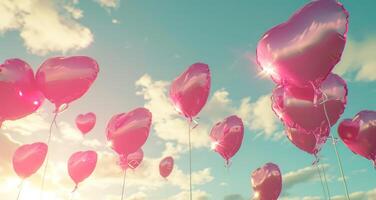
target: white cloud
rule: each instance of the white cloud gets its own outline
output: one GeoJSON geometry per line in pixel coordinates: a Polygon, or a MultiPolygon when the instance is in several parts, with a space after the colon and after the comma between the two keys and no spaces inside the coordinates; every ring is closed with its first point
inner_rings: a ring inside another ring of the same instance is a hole
{"type": "Polygon", "coordinates": [[[11,30],[18,30],[23,41],[28,50],[33,54],[42,55],[52,52],[61,52],[65,53],[69,51],[82,49],[87,47],[93,42],[93,36],[89,28],[82,25],[76,20],[82,16],[82,11],[70,5],[65,4],[62,2],[56,2],[45,0],[21,0],[17,1],[7,0],[2,0],[0,3],[0,18],[2,19],[0,22],[0,32],[5,32],[11,30]]]}
{"type": "MultiPolygon", "coordinates": [[[[349,195],[351,200],[371,200],[376,199],[376,188],[375,188],[368,191],[360,191],[354,192],[349,195]]],[[[290,196],[286,197],[282,197],[279,199],[284,200],[321,200],[322,198],[323,197],[315,196],[309,196],[301,197],[290,196]]],[[[332,196],[331,199],[336,200],[347,200],[347,198],[345,196],[337,195],[336,196],[332,196]]]]}
{"type": "MultiPolygon", "coordinates": [[[[376,188],[375,188],[368,191],[362,191],[354,192],[350,194],[350,199],[353,200],[369,200],[376,199],[376,188]]],[[[348,199],[344,196],[335,196],[331,198],[334,200],[344,200],[348,199]]]]}
{"type": "MultiPolygon", "coordinates": [[[[192,195],[194,198],[194,200],[207,200],[211,197],[210,196],[207,192],[200,190],[194,190],[193,192],[192,190],[192,195]]],[[[184,200],[189,199],[189,192],[187,191],[183,191],[167,199],[170,200],[184,200]]]]}
{"type": "Polygon", "coordinates": [[[360,41],[356,41],[351,39],[348,39],[342,58],[341,62],[334,68],[334,72],[340,75],[344,75],[347,77],[354,77],[353,79],[357,81],[376,81],[376,58],[374,54],[376,50],[376,37],[368,37],[360,41]]]}
{"type": "Polygon", "coordinates": [[[96,0],[102,7],[107,8],[115,8],[119,6],[120,1],[118,0],[96,0]]]}
{"type": "Polygon", "coordinates": [[[249,117],[250,119],[250,126],[251,130],[261,130],[264,135],[264,136],[268,138],[273,137],[276,139],[280,139],[282,134],[279,133],[281,132],[277,132],[279,122],[277,118],[271,108],[271,100],[270,95],[265,95],[258,98],[257,101],[248,105],[244,102],[246,108],[251,110],[250,111],[251,113],[249,117]]]}
{"type": "Polygon", "coordinates": [[[74,19],[79,19],[83,17],[83,12],[82,10],[77,8],[72,5],[65,5],[64,8],[67,12],[69,12],[74,19]]]}
{"type": "Polygon", "coordinates": [[[40,110],[35,113],[27,116],[18,120],[12,121],[5,121],[2,128],[6,130],[11,132],[21,134],[19,135],[27,136],[43,131],[47,131],[49,128],[50,123],[49,123],[45,120],[46,116],[45,111],[41,110],[40,110]]]}
{"type": "Polygon", "coordinates": [[[116,19],[112,19],[112,23],[115,24],[119,24],[120,22],[120,21],[116,19]]]}
{"type": "MultiPolygon", "coordinates": [[[[282,177],[283,183],[284,193],[285,193],[291,188],[296,185],[304,183],[310,181],[315,181],[319,180],[318,178],[316,166],[309,166],[304,168],[289,172],[283,175],[283,179],[282,177]]],[[[323,169],[328,170],[326,169],[330,166],[327,164],[322,164],[321,163],[320,168],[323,169]]]]}

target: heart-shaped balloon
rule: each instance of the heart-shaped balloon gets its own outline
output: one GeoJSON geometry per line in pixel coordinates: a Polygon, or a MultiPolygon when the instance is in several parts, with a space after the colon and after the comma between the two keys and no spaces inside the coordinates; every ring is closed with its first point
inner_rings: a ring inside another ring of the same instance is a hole
{"type": "Polygon", "coordinates": [[[327,116],[332,127],[335,124],[344,110],[347,100],[347,86],[345,81],[339,76],[331,73],[321,85],[319,89],[321,93],[316,93],[314,88],[310,86],[300,88],[295,86],[289,85],[278,86],[273,92],[272,99],[272,109],[276,114],[284,123],[286,127],[293,128],[308,132],[314,131],[315,133],[319,129],[323,130],[329,128],[327,116]]]}
{"type": "Polygon", "coordinates": [[[129,156],[121,155],[119,157],[119,163],[120,167],[124,170],[126,170],[128,167],[132,169],[136,169],[141,163],[143,159],[144,155],[144,154],[141,148],[135,152],[128,155],[129,156]]]}
{"type": "Polygon", "coordinates": [[[152,117],[152,113],[148,109],[144,108],[138,108],[127,113],[123,113],[114,115],[108,123],[106,131],[106,136],[111,145],[111,148],[115,151],[120,155],[128,155],[136,151],[142,147],[145,143],[149,135],[151,125],[152,117]]]}
{"type": "Polygon", "coordinates": [[[165,178],[169,176],[171,173],[173,169],[174,165],[174,160],[171,156],[167,156],[169,157],[166,157],[160,161],[159,168],[160,175],[165,178]]]}
{"type": "Polygon", "coordinates": [[[326,141],[329,135],[329,129],[318,130],[317,129],[318,133],[314,132],[308,132],[301,130],[299,130],[294,128],[290,128],[286,127],[285,132],[288,138],[295,146],[304,151],[315,156],[316,157],[318,152],[320,151],[322,146],[326,141]]]}
{"type": "Polygon", "coordinates": [[[187,118],[191,119],[197,115],[201,110],[206,103],[209,95],[211,82],[210,71],[208,65],[201,63],[196,63],[191,65],[187,70],[180,75],[172,82],[169,93],[170,98],[176,110],[181,114],[187,118]]]}
{"type": "Polygon", "coordinates": [[[85,114],[80,114],[77,116],[75,121],[76,123],[77,128],[81,131],[81,133],[85,135],[87,133],[92,130],[95,125],[96,121],[96,115],[94,113],[90,112],[85,114]]]}
{"type": "Polygon", "coordinates": [[[341,122],[338,127],[338,133],[340,137],[347,147],[356,154],[360,155],[372,161],[376,168],[376,111],[365,110],[360,112],[352,119],[346,119],[341,122]]]}
{"type": "Polygon", "coordinates": [[[42,105],[44,98],[42,93],[38,90],[34,76],[32,68],[25,62],[19,59],[9,59],[4,62],[4,64],[0,64],[0,126],[2,121],[9,120],[14,120],[19,119],[28,115],[34,112],[42,105]]]}
{"type": "Polygon", "coordinates": [[[57,110],[61,107],[59,106],[67,105],[71,102],[79,98],[85,94],[95,80],[99,71],[99,67],[96,61],[90,57],[84,56],[73,56],[71,57],[55,57],[47,59],[39,68],[36,75],[38,86],[48,100],[55,104],[57,110]]]}
{"type": "Polygon", "coordinates": [[[97,162],[97,153],[94,151],[80,151],[71,155],[71,156],[68,161],[68,172],[71,178],[75,183],[77,188],[79,183],[80,183],[87,178],[92,174],[96,166],[97,162]]]}
{"type": "Polygon", "coordinates": [[[36,172],[42,165],[46,157],[48,149],[48,146],[44,143],[38,142],[36,143],[23,145],[16,149],[15,153],[13,155],[13,166],[14,170],[19,177],[23,179],[27,178],[36,172]]]}
{"type": "Polygon", "coordinates": [[[258,43],[257,50],[257,60],[258,64],[264,72],[270,75],[277,84],[292,84],[299,87],[310,85],[320,86],[320,84],[332,70],[335,65],[339,62],[346,42],[346,35],[348,28],[348,20],[349,14],[341,4],[335,0],[317,0],[309,3],[295,13],[288,21],[278,25],[267,31],[258,43]]]}
{"type": "Polygon", "coordinates": [[[210,134],[210,138],[212,142],[212,149],[221,155],[226,161],[226,165],[228,165],[231,158],[236,154],[240,147],[242,143],[244,134],[244,128],[242,120],[238,116],[233,115],[233,116],[228,117],[222,121],[217,123],[212,129],[210,134]]]}
{"type": "Polygon", "coordinates": [[[268,163],[263,166],[259,168],[252,172],[251,177],[252,189],[253,187],[254,193],[254,198],[252,199],[259,200],[277,200],[281,192],[282,188],[282,178],[281,173],[279,168],[276,164],[270,163],[268,163]]]}

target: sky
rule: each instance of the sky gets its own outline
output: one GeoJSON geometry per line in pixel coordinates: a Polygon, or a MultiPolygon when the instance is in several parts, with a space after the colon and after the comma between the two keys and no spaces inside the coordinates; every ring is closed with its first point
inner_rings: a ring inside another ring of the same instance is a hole
{"type": "MultiPolygon", "coordinates": [[[[270,79],[258,76],[259,71],[252,61],[258,40],[270,28],[288,19],[291,14],[310,1],[300,0],[283,1],[275,0],[248,0],[228,1],[206,0],[177,1],[115,0],[63,0],[59,1],[37,0],[1,0],[0,5],[0,62],[10,58],[20,58],[29,63],[35,71],[46,58],[53,56],[87,55],[97,60],[100,67],[99,76],[90,89],[83,97],[71,103],[68,109],[57,117],[59,130],[54,129],[49,151],[50,159],[46,177],[45,199],[69,199],[74,185],[67,173],[67,160],[72,153],[83,150],[96,150],[99,155],[98,165],[91,177],[84,181],[74,195],[74,199],[107,200],[120,199],[123,173],[116,163],[116,155],[106,144],[105,127],[112,115],[129,111],[137,107],[147,107],[153,114],[153,124],[149,138],[144,147],[145,158],[138,170],[127,172],[126,185],[126,200],[188,200],[188,172],[187,123],[174,110],[168,98],[169,83],[195,61],[207,63],[211,69],[212,85],[208,102],[199,115],[200,119],[198,127],[192,131],[193,196],[195,200],[248,200],[253,194],[249,177],[252,171],[268,162],[278,164],[283,175],[283,189],[280,199],[300,199],[311,200],[324,199],[319,178],[312,163],[315,158],[292,145],[284,135],[282,125],[271,110],[270,93],[275,86],[270,79]],[[232,114],[240,115],[245,125],[245,134],[242,146],[232,160],[231,166],[227,169],[222,158],[211,150],[208,134],[215,123],[232,114]],[[92,132],[83,138],[73,123],[77,114],[93,111],[97,116],[97,123],[92,132]],[[158,171],[158,163],[165,156],[173,156],[177,164],[167,180],[160,177],[158,171]]],[[[341,62],[334,68],[334,72],[342,76],[346,80],[349,90],[347,107],[341,119],[350,118],[363,109],[376,110],[376,55],[376,26],[371,19],[376,19],[376,2],[369,0],[357,1],[341,0],[350,15],[348,38],[341,62]]],[[[19,145],[41,141],[46,143],[54,105],[46,101],[37,112],[17,121],[5,121],[0,130],[0,196],[4,199],[15,199],[19,190],[20,180],[13,171],[11,161],[13,152],[19,145]]],[[[376,173],[370,161],[351,152],[340,140],[337,144],[351,197],[356,200],[376,199],[376,173]]],[[[332,199],[345,199],[337,161],[331,143],[327,142],[322,149],[320,165],[325,168],[332,199]]],[[[26,181],[20,199],[39,199],[42,169],[26,181]]],[[[337,137],[337,124],[331,130],[332,136],[337,137]]]]}

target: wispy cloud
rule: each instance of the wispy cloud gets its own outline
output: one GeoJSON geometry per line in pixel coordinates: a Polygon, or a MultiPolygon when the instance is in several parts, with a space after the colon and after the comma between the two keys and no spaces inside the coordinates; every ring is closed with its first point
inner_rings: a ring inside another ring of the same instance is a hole
{"type": "Polygon", "coordinates": [[[338,74],[343,75],[351,80],[360,81],[376,81],[376,58],[374,54],[376,50],[376,37],[370,36],[358,41],[350,38],[348,39],[342,58],[341,62],[334,68],[334,72],[338,74]]]}

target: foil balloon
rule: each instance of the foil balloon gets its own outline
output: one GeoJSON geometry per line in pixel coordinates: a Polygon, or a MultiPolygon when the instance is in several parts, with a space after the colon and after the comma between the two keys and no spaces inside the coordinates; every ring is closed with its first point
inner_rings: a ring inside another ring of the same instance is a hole
{"type": "Polygon", "coordinates": [[[111,148],[120,155],[128,155],[131,153],[135,152],[143,146],[148,138],[151,125],[152,117],[152,113],[148,109],[144,108],[137,108],[127,113],[123,113],[114,115],[108,123],[106,131],[106,136],[111,145],[111,148]]]}
{"type": "Polygon", "coordinates": [[[340,137],[344,143],[351,151],[372,161],[376,168],[376,111],[366,110],[360,112],[352,119],[346,119],[341,122],[338,127],[338,133],[340,137]]]}
{"type": "Polygon", "coordinates": [[[96,61],[90,57],[84,56],[73,56],[71,57],[55,57],[47,59],[39,68],[36,75],[36,78],[39,89],[43,92],[44,96],[51,102],[55,104],[57,112],[61,107],[66,107],[69,103],[79,98],[85,94],[95,80],[99,71],[99,67],[96,61]]]}
{"type": "Polygon", "coordinates": [[[170,156],[168,157],[166,157],[160,161],[159,168],[160,175],[165,178],[167,178],[171,173],[173,169],[174,165],[174,159],[170,156]]]}
{"type": "Polygon", "coordinates": [[[211,82],[210,71],[208,65],[201,63],[196,63],[192,65],[172,82],[169,93],[170,98],[176,110],[182,115],[189,119],[191,119],[197,115],[201,110],[206,103],[209,95],[211,82]]]}
{"type": "Polygon", "coordinates": [[[16,120],[26,116],[36,111],[42,104],[44,100],[43,94],[39,90],[36,84],[33,71],[31,67],[25,62],[19,59],[10,59],[1,64],[0,65],[0,126],[3,121],[8,120],[16,120]]]}
{"type": "Polygon", "coordinates": [[[71,178],[74,182],[76,184],[75,188],[76,190],[79,183],[80,183],[90,176],[93,172],[96,166],[97,162],[97,153],[94,151],[80,151],[71,155],[71,156],[68,161],[68,172],[71,178]]]}
{"type": "Polygon", "coordinates": [[[344,110],[347,100],[347,86],[344,80],[336,74],[330,74],[320,87],[320,93],[316,93],[314,88],[312,86],[300,87],[289,85],[278,86],[273,92],[272,97],[272,109],[276,114],[284,123],[286,127],[298,129],[300,131],[312,132],[320,133],[324,131],[323,129],[329,128],[327,116],[332,127],[335,124],[344,110]]]}
{"type": "Polygon", "coordinates": [[[321,150],[322,145],[326,142],[329,135],[329,129],[317,129],[318,133],[312,132],[306,132],[306,131],[293,128],[288,128],[288,126],[285,130],[285,132],[288,138],[295,146],[304,151],[317,157],[318,152],[321,150]]]}
{"type": "Polygon", "coordinates": [[[276,164],[270,163],[268,163],[263,166],[259,168],[252,172],[251,177],[252,187],[254,191],[254,198],[252,199],[259,200],[277,200],[281,192],[282,188],[282,178],[281,173],[279,168],[276,164]]]}
{"type": "Polygon", "coordinates": [[[76,123],[77,128],[81,131],[81,133],[85,135],[86,134],[92,130],[95,125],[96,121],[96,116],[94,113],[90,112],[85,114],[80,114],[77,116],[75,121],[76,123]]]}
{"type": "Polygon", "coordinates": [[[341,4],[335,0],[317,0],[309,3],[299,10],[287,21],[274,27],[266,32],[259,42],[256,50],[258,64],[265,73],[271,76],[273,80],[278,84],[292,84],[299,87],[310,85],[320,86],[320,84],[332,70],[335,65],[339,62],[346,42],[346,36],[348,28],[348,20],[349,14],[341,4]]]}
{"type": "Polygon", "coordinates": [[[222,121],[217,123],[212,129],[210,134],[210,138],[212,142],[212,149],[221,155],[226,161],[226,165],[228,165],[231,158],[236,154],[240,147],[242,143],[244,134],[244,128],[242,120],[238,116],[233,115],[233,116],[228,117],[222,121]]]}
{"type": "Polygon", "coordinates": [[[144,154],[141,148],[135,152],[128,155],[129,156],[121,155],[119,157],[119,164],[122,169],[125,170],[128,168],[132,169],[136,169],[142,162],[144,155],[144,154]]]}
{"type": "Polygon", "coordinates": [[[19,177],[23,179],[25,179],[29,177],[35,173],[42,165],[46,157],[48,149],[48,146],[44,143],[38,142],[36,143],[23,145],[16,149],[15,153],[13,155],[13,166],[14,170],[19,177]]]}

